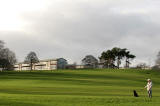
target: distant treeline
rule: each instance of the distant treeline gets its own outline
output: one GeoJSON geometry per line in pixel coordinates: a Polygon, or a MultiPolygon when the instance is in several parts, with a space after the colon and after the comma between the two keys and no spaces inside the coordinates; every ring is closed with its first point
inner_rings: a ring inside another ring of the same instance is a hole
{"type": "Polygon", "coordinates": [[[136,56],[132,54],[131,54],[129,50],[125,48],[122,49],[117,47],[115,47],[113,48],[110,50],[109,50],[102,52],[100,57],[99,58],[99,63],[98,61],[94,56],[90,55],[88,55],[83,59],[82,60],[83,65],[93,67],[93,68],[97,67],[101,65],[102,68],[118,68],[118,70],[122,62],[122,60],[125,60],[125,67],[128,68],[129,68],[130,63],[131,65],[130,60],[133,60],[136,56]]]}

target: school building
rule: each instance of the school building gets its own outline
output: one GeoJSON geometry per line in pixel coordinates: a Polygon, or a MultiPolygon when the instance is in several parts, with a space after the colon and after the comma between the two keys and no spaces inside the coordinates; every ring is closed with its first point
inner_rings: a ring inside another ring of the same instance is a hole
{"type": "MultiPolygon", "coordinates": [[[[67,65],[68,64],[66,59],[62,58],[57,58],[59,59],[53,59],[41,60],[37,63],[33,63],[32,68],[32,70],[54,70],[61,69],[65,69],[67,65]]],[[[14,70],[20,71],[23,70],[31,70],[30,63],[26,63],[22,62],[20,63],[18,63],[14,65],[14,70]]]]}

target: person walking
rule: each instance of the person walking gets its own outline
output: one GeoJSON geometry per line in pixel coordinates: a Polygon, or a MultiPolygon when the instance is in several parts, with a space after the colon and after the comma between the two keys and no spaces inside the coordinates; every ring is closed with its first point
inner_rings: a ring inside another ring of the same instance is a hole
{"type": "Polygon", "coordinates": [[[148,96],[150,98],[152,98],[152,83],[151,79],[147,79],[147,81],[148,81],[146,86],[144,87],[147,88],[148,96]]]}

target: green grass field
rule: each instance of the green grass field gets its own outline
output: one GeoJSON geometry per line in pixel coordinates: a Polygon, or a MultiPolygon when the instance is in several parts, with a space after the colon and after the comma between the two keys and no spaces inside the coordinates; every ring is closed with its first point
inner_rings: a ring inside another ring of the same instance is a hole
{"type": "Polygon", "coordinates": [[[152,71],[148,70],[122,70],[100,69],[95,70],[68,70],[46,71],[20,72],[0,72],[0,105],[3,106],[160,106],[160,72],[152,71]],[[151,78],[153,82],[153,99],[148,99],[146,89],[143,88],[146,84],[146,78],[151,78]],[[137,98],[133,97],[133,90],[136,89],[140,97],[137,98]]]}

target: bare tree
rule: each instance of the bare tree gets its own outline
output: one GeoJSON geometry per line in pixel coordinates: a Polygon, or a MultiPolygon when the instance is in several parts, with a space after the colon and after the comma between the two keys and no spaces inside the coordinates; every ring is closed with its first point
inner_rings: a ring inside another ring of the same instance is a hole
{"type": "Polygon", "coordinates": [[[31,70],[32,70],[33,64],[34,63],[40,62],[39,61],[39,60],[35,52],[31,51],[27,56],[24,61],[25,63],[29,63],[30,65],[31,70]]]}
{"type": "Polygon", "coordinates": [[[159,70],[160,68],[160,50],[157,55],[157,57],[155,61],[155,64],[152,68],[152,69],[157,70],[159,70]]]}
{"type": "Polygon", "coordinates": [[[0,40],[0,58],[4,57],[2,56],[2,52],[4,48],[4,42],[0,40]]]}
{"type": "Polygon", "coordinates": [[[157,55],[156,64],[156,65],[160,66],[160,50],[157,55]]]}
{"type": "Polygon", "coordinates": [[[83,64],[89,68],[96,68],[98,64],[98,61],[94,56],[90,55],[86,55],[88,56],[84,56],[86,57],[82,59],[82,64],[83,64]]]}
{"type": "Polygon", "coordinates": [[[0,49],[4,47],[4,43],[1,39],[0,42],[0,49]]]}
{"type": "Polygon", "coordinates": [[[15,53],[8,48],[5,48],[4,46],[4,42],[0,40],[0,68],[2,68],[4,70],[13,70],[13,67],[16,62],[16,58],[15,53]]]}

